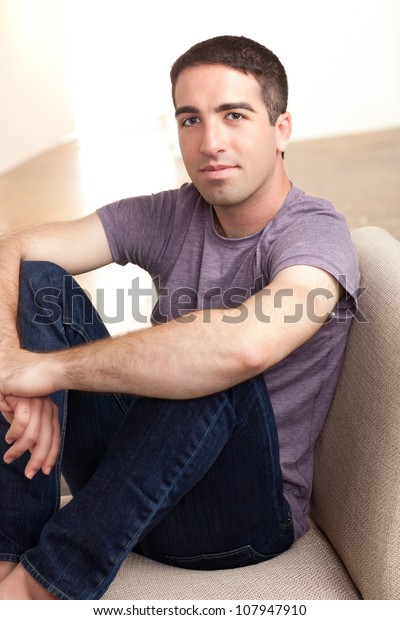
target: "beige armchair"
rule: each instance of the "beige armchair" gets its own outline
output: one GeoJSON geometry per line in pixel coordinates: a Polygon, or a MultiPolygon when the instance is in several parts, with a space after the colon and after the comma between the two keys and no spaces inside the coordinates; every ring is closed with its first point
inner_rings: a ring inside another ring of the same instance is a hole
{"type": "Polygon", "coordinates": [[[104,599],[156,600],[209,599],[293,600],[304,599],[400,599],[400,284],[400,243],[382,228],[370,227],[354,231],[353,238],[357,247],[364,291],[359,297],[360,319],[353,322],[340,379],[330,411],[316,448],[315,463],[315,478],[311,516],[311,530],[285,553],[275,559],[250,567],[224,571],[192,571],[159,564],[132,553],[125,561],[104,599]]]}
{"type": "Polygon", "coordinates": [[[132,553],[125,561],[104,599],[154,600],[211,599],[241,600],[390,599],[400,599],[400,291],[400,243],[383,229],[371,227],[354,230],[353,237],[358,250],[363,290],[360,296],[358,319],[353,321],[343,367],[332,405],[316,447],[315,458],[315,476],[310,524],[311,530],[282,555],[272,560],[251,567],[222,571],[192,571],[163,565],[132,553]]]}

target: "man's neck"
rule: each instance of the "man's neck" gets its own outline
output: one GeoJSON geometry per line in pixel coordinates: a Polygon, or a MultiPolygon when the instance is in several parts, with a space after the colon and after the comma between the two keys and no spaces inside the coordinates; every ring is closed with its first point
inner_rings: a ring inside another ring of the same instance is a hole
{"type": "Polygon", "coordinates": [[[214,216],[215,228],[220,235],[228,238],[242,238],[254,234],[265,227],[275,216],[280,209],[291,189],[291,183],[286,174],[280,183],[270,192],[269,196],[265,196],[260,199],[250,199],[244,203],[239,205],[223,206],[214,206],[214,216]]]}

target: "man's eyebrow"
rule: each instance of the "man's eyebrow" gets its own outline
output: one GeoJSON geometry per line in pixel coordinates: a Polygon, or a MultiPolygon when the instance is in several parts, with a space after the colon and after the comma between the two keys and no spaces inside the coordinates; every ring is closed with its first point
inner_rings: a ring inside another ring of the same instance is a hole
{"type": "Polygon", "coordinates": [[[236,109],[244,109],[253,112],[255,112],[254,108],[248,103],[244,101],[241,101],[237,102],[229,102],[219,105],[216,110],[218,112],[231,110],[236,109]]]}
{"type": "MultiPolygon", "coordinates": [[[[216,112],[220,112],[232,110],[237,109],[242,109],[250,111],[255,112],[254,108],[248,103],[244,101],[237,102],[227,102],[220,105],[216,108],[216,112]]],[[[194,106],[186,105],[177,108],[175,112],[175,118],[181,114],[200,114],[200,110],[194,106]]]]}
{"type": "Polygon", "coordinates": [[[199,114],[200,110],[193,106],[188,105],[184,106],[181,106],[175,109],[175,117],[179,116],[181,114],[188,114],[186,113],[193,114],[199,114]]]}

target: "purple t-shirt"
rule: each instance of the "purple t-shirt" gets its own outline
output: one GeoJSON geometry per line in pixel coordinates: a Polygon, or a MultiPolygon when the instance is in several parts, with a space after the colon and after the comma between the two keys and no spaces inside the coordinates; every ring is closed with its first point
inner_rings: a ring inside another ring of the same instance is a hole
{"type": "Polygon", "coordinates": [[[340,281],[346,292],[332,316],[312,338],[285,359],[264,373],[275,414],[280,444],[280,457],[285,496],[292,510],[296,538],[308,530],[307,516],[312,485],[313,463],[313,446],[331,402],[340,369],[359,285],[359,276],[356,254],[345,220],[328,201],[312,197],[293,186],[281,208],[264,229],[248,237],[231,239],[220,236],[214,227],[213,210],[192,184],[184,184],[181,188],[152,195],[125,199],[98,210],[115,262],[121,264],[134,263],[146,270],[152,277],[159,295],[152,317],[153,322],[162,322],[196,309],[234,307],[265,286],[284,268],[295,265],[310,265],[324,269],[340,281]]]}

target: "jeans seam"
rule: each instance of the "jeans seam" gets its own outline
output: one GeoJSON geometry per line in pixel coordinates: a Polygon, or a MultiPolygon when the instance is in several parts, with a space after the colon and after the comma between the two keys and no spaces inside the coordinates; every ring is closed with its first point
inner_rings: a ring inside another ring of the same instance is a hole
{"type": "Polygon", "coordinates": [[[66,430],[67,422],[68,402],[67,401],[69,392],[65,391],[63,402],[62,424],[61,429],[61,445],[56,465],[56,503],[54,512],[57,512],[59,510],[61,501],[61,486],[62,466],[62,462],[65,439],[66,430]]]}
{"type": "MultiPolygon", "coordinates": [[[[282,495],[282,498],[289,510],[289,513],[284,521],[282,519],[277,502],[277,494],[274,492],[274,506],[275,514],[281,526],[286,528],[292,526],[292,518],[290,508],[286,500],[285,501],[282,495]]],[[[270,454],[273,459],[273,471],[276,472],[279,467],[280,475],[280,479],[282,486],[282,493],[283,495],[283,483],[280,460],[279,456],[277,460],[275,458],[275,452],[272,448],[271,430],[268,424],[267,427],[267,436],[270,454]]],[[[259,386],[257,380],[254,383],[259,403],[265,408],[269,403],[271,407],[274,420],[276,435],[277,433],[276,421],[273,408],[271,402],[266,400],[259,386]]],[[[279,455],[279,439],[277,435],[278,455],[279,455]]],[[[279,479],[275,479],[274,484],[276,485],[279,479]]]]}
{"type": "Polygon", "coordinates": [[[0,553],[0,561],[9,562],[19,562],[21,556],[17,554],[9,553],[0,553]],[[14,559],[15,557],[15,561],[14,559]]]}
{"type": "Polygon", "coordinates": [[[33,565],[23,556],[21,558],[21,564],[30,575],[51,593],[56,595],[60,595],[64,600],[72,600],[68,595],[48,581],[41,573],[37,571],[33,565]]]}
{"type": "Polygon", "coordinates": [[[70,320],[63,317],[63,323],[64,327],[66,325],[72,330],[79,334],[87,343],[92,342],[92,340],[89,336],[86,330],[87,329],[82,328],[82,326],[72,321],[72,319],[70,320]]]}
{"type": "Polygon", "coordinates": [[[264,554],[259,552],[250,544],[246,544],[241,546],[224,552],[198,554],[191,556],[182,556],[166,555],[166,558],[172,562],[175,561],[188,564],[194,561],[200,562],[212,560],[217,560],[234,558],[244,554],[250,559],[256,560],[260,562],[267,561],[280,553],[264,554]]]}
{"type": "Polygon", "coordinates": [[[211,553],[198,554],[191,556],[184,556],[166,555],[167,558],[173,560],[178,560],[181,562],[189,562],[195,560],[220,559],[232,557],[236,556],[240,553],[244,552],[249,555],[248,550],[250,549],[257,553],[252,547],[251,545],[241,545],[243,546],[234,549],[223,552],[211,553]]]}

